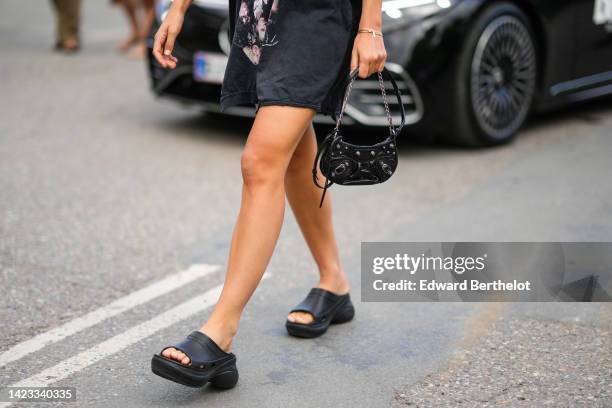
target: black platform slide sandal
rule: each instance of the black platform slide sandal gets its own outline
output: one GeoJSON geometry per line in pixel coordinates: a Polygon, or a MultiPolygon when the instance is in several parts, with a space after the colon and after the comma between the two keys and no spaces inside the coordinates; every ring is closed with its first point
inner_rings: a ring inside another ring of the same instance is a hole
{"type": "Polygon", "coordinates": [[[296,323],[286,320],[286,328],[289,334],[296,337],[309,338],[318,337],[326,332],[330,324],[344,323],[353,319],[355,311],[349,294],[341,295],[319,288],[312,288],[306,298],[289,312],[306,312],[311,314],[315,319],[309,324],[296,323]]]}
{"type": "Polygon", "coordinates": [[[211,339],[200,331],[193,331],[186,339],[176,345],[164,347],[160,353],[153,356],[151,366],[153,373],[162,377],[189,387],[202,387],[209,381],[213,386],[224,389],[234,388],[238,380],[238,373],[236,365],[236,356],[232,353],[225,352],[211,339]],[[189,365],[162,356],[163,351],[171,347],[185,353],[190,360],[189,365]]]}

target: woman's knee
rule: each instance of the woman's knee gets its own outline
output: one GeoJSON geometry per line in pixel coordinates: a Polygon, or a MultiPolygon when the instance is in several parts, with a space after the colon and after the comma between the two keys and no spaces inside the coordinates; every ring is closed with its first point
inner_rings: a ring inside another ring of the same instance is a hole
{"type": "Polygon", "coordinates": [[[272,183],[281,179],[279,176],[281,172],[278,168],[278,160],[274,160],[269,153],[266,153],[255,147],[247,147],[244,150],[241,156],[241,171],[244,184],[252,186],[262,185],[272,183]]]}

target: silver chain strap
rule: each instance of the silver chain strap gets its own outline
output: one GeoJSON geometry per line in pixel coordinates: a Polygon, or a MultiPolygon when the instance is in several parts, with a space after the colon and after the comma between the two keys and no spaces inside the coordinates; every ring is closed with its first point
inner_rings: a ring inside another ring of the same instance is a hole
{"type": "MultiPolygon", "coordinates": [[[[387,96],[384,84],[384,81],[381,72],[377,72],[379,85],[383,99],[385,110],[386,115],[389,123],[389,130],[391,135],[395,135],[395,129],[393,126],[392,119],[387,99],[387,96]]],[[[356,74],[354,77],[352,77],[347,87],[343,100],[340,113],[336,121],[336,124],[334,130],[334,134],[338,133],[340,124],[342,119],[352,86],[357,76],[356,74]]]]}
{"type": "Polygon", "coordinates": [[[355,77],[352,77],[347,87],[343,100],[340,113],[336,121],[336,124],[334,130],[334,134],[338,133],[339,128],[349,96],[353,84],[355,80],[355,77]]]}
{"type": "Polygon", "coordinates": [[[381,72],[378,72],[378,79],[380,87],[381,93],[382,93],[385,110],[389,124],[389,126],[390,134],[394,135],[395,133],[395,129],[393,126],[392,120],[388,104],[386,92],[381,72]]]}

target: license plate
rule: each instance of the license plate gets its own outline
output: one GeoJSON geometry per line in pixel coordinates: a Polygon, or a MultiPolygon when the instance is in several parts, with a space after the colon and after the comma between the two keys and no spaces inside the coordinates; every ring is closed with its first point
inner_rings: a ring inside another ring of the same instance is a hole
{"type": "Polygon", "coordinates": [[[225,54],[199,51],[195,53],[194,56],[193,77],[195,81],[213,83],[222,83],[227,62],[227,57],[225,54]]]}

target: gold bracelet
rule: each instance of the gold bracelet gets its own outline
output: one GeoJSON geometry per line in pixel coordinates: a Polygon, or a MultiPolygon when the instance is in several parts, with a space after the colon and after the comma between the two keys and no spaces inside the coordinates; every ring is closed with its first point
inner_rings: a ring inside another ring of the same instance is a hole
{"type": "Polygon", "coordinates": [[[374,37],[378,36],[382,38],[383,36],[382,32],[369,28],[360,28],[359,30],[358,28],[358,33],[371,33],[373,37],[374,37]]]}

